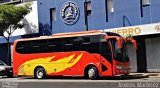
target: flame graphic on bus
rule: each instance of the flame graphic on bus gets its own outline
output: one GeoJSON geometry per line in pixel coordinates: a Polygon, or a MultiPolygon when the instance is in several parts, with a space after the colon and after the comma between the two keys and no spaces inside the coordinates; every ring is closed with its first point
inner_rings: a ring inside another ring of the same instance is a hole
{"type": "Polygon", "coordinates": [[[66,69],[71,67],[75,65],[80,60],[83,55],[83,53],[79,54],[78,56],[75,54],[73,54],[69,56],[58,59],[55,61],[52,60],[56,59],[56,56],[49,57],[43,58],[39,58],[34,60],[28,61],[23,64],[19,67],[18,74],[19,75],[29,74],[31,73],[33,74],[32,72],[34,72],[35,67],[40,65],[41,67],[42,65],[47,72],[47,74],[56,73],[63,71],[66,69]],[[30,72],[30,73],[26,73],[29,72],[30,72]]]}

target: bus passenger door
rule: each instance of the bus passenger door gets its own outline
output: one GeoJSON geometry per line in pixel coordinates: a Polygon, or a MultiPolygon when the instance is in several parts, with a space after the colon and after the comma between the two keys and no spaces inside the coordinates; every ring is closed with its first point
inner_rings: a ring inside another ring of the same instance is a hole
{"type": "Polygon", "coordinates": [[[102,58],[102,75],[105,76],[112,76],[112,71],[113,73],[112,68],[112,54],[110,42],[106,41],[105,42],[101,42],[101,44],[100,49],[101,47],[100,52],[103,57],[102,58]]]}

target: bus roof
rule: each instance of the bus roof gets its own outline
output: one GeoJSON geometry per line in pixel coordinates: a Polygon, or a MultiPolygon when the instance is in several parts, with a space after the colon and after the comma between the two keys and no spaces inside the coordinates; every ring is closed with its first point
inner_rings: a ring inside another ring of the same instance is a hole
{"type": "Polygon", "coordinates": [[[102,31],[100,30],[94,30],[92,31],[86,31],[78,32],[74,32],[62,33],[53,34],[52,36],[72,36],[79,35],[92,34],[102,33],[102,31]]]}
{"type": "Polygon", "coordinates": [[[96,35],[105,34],[103,31],[99,30],[95,30],[93,31],[89,31],[75,32],[61,33],[54,34],[50,36],[42,36],[33,38],[19,39],[15,41],[24,41],[35,40],[46,39],[59,38],[71,37],[82,36],[92,35],[96,35]]]}

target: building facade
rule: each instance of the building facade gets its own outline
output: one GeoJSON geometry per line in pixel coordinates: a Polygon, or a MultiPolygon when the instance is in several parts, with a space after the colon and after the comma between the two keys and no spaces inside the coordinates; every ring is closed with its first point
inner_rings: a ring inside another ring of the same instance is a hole
{"type": "Polygon", "coordinates": [[[138,49],[136,50],[129,46],[129,50],[128,48],[130,59],[132,72],[160,72],[160,47],[159,49],[160,41],[160,34],[159,36],[160,30],[160,0],[46,0],[38,0],[37,2],[38,8],[38,12],[39,32],[43,35],[48,35],[56,33],[69,32],[81,31],[94,30],[99,30],[110,31],[118,33],[123,35],[124,36],[129,35],[133,35],[137,42],[138,49]]]}
{"type": "Polygon", "coordinates": [[[28,2],[37,1],[35,0],[0,0],[0,4],[18,4],[28,2]]]}

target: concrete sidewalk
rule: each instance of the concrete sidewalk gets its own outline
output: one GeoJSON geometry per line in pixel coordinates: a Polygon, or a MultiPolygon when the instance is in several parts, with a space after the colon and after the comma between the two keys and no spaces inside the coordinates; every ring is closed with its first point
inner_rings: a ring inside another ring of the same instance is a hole
{"type": "Polygon", "coordinates": [[[160,78],[160,73],[131,73],[128,75],[138,77],[142,77],[155,78],[160,78]]]}

